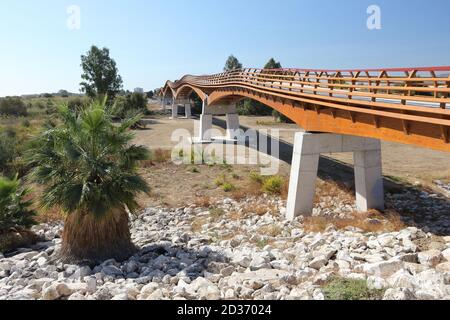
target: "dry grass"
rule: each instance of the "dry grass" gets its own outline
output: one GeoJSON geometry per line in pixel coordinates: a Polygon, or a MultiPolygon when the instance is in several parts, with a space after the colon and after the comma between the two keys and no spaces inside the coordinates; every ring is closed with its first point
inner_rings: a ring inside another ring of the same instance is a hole
{"type": "Polygon", "coordinates": [[[435,186],[433,182],[434,181],[439,180],[443,182],[444,183],[450,183],[450,169],[445,170],[444,168],[442,171],[435,171],[429,172],[428,171],[426,175],[419,175],[420,179],[421,179],[428,185],[433,187],[435,186]]]}
{"type": "Polygon", "coordinates": [[[247,197],[247,195],[245,191],[241,189],[240,189],[232,192],[231,197],[234,200],[238,202],[239,202],[247,197]]]}
{"type": "Polygon", "coordinates": [[[171,160],[171,151],[162,149],[158,148],[160,149],[152,150],[150,154],[150,159],[146,160],[140,162],[142,168],[149,168],[153,167],[157,164],[167,163],[167,162],[171,160]]]}
{"type": "Polygon", "coordinates": [[[331,225],[340,230],[350,227],[354,227],[370,233],[391,232],[400,231],[406,227],[402,220],[400,215],[394,212],[387,212],[383,214],[375,210],[364,213],[354,213],[352,217],[343,219],[339,218],[319,217],[307,217],[304,222],[304,229],[309,232],[323,232],[331,225]]]}
{"type": "Polygon", "coordinates": [[[47,223],[63,221],[65,219],[65,215],[60,208],[55,207],[53,208],[45,208],[41,207],[39,203],[39,199],[41,198],[42,194],[44,188],[40,185],[34,183],[30,183],[31,192],[27,195],[26,200],[30,200],[33,202],[32,209],[36,210],[37,213],[36,220],[39,223],[47,223]]]}
{"type": "Polygon", "coordinates": [[[192,223],[191,228],[194,233],[199,233],[203,230],[203,226],[208,223],[208,217],[197,217],[192,223]]]}
{"type": "Polygon", "coordinates": [[[28,230],[17,230],[6,233],[0,233],[0,252],[6,252],[21,247],[27,246],[38,241],[38,237],[35,234],[28,230]]]}
{"type": "Polygon", "coordinates": [[[210,208],[212,204],[212,200],[211,199],[209,196],[203,196],[195,199],[194,204],[196,207],[203,208],[210,208]]]}
{"type": "Polygon", "coordinates": [[[281,227],[274,225],[270,225],[268,226],[264,226],[258,229],[257,234],[272,237],[278,237],[282,232],[283,231],[281,227]]]}
{"type": "Polygon", "coordinates": [[[355,196],[353,191],[345,186],[334,181],[326,181],[318,180],[317,186],[315,195],[314,202],[317,203],[321,202],[321,199],[326,197],[330,198],[336,198],[340,199],[343,203],[347,204],[351,204],[355,202],[355,196]]]}
{"type": "Polygon", "coordinates": [[[38,212],[36,219],[38,223],[49,223],[57,221],[63,221],[65,217],[64,213],[58,208],[51,208],[49,209],[39,209],[38,212]]]}
{"type": "Polygon", "coordinates": [[[164,150],[159,148],[153,151],[152,152],[151,158],[154,162],[159,163],[164,163],[171,160],[171,151],[169,150],[164,150]]]}

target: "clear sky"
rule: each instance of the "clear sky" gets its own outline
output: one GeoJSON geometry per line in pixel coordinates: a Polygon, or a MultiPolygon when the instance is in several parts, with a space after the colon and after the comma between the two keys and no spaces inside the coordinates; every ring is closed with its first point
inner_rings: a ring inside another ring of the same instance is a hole
{"type": "Polygon", "coordinates": [[[271,56],[282,62],[283,67],[314,68],[360,68],[450,65],[450,0],[279,0],[275,1],[249,0],[0,0],[0,96],[30,93],[53,92],[63,89],[78,93],[81,72],[80,57],[92,44],[108,47],[117,63],[126,89],[142,87],[147,90],[162,86],[167,79],[175,80],[185,74],[204,74],[220,72],[228,55],[235,54],[246,67],[262,67],[271,56]],[[366,9],[373,3],[381,8],[381,30],[368,30],[366,22],[369,16],[366,9]],[[80,7],[80,29],[71,30],[67,25],[68,16],[67,9],[71,4],[80,7]]]}

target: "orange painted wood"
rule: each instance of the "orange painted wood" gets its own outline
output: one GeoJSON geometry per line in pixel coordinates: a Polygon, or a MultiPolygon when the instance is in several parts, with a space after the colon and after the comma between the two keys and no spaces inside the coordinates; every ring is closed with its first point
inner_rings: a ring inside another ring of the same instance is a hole
{"type": "Polygon", "coordinates": [[[450,126],[450,103],[449,92],[450,67],[355,70],[321,70],[275,69],[270,70],[254,69],[235,70],[210,76],[194,76],[188,75],[175,82],[168,81],[161,91],[161,95],[187,99],[193,91],[203,100],[208,99],[208,104],[212,107],[225,101],[237,101],[244,98],[249,98],[263,103],[287,116],[305,130],[312,131],[354,135],[410,144],[432,149],[450,152],[448,134],[450,126]]]}

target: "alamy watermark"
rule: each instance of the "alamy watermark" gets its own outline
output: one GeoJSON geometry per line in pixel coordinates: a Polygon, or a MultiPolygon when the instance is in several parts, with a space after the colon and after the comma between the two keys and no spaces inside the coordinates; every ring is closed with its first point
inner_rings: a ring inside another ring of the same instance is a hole
{"type": "Polygon", "coordinates": [[[261,175],[268,176],[278,175],[280,167],[280,133],[278,129],[270,129],[258,130],[250,129],[245,131],[241,129],[233,131],[226,137],[221,137],[221,130],[213,129],[207,131],[203,135],[211,137],[212,143],[205,143],[197,137],[193,137],[188,129],[178,129],[173,132],[171,139],[176,144],[172,151],[172,160],[175,165],[199,165],[203,164],[212,165],[245,165],[254,167],[259,169],[261,175]]]}
{"type": "Polygon", "coordinates": [[[80,30],[81,28],[81,9],[79,6],[75,5],[70,5],[69,7],[68,5],[66,12],[68,16],[66,22],[67,28],[70,30],[80,30]]]}
{"type": "Polygon", "coordinates": [[[376,5],[370,5],[367,9],[367,13],[369,16],[367,20],[367,28],[370,30],[381,30],[382,28],[381,10],[380,6],[376,5]]]}

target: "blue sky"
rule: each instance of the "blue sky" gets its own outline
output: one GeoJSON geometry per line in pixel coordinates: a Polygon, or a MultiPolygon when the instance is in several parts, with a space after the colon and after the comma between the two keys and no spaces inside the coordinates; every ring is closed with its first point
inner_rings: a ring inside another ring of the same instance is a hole
{"type": "Polygon", "coordinates": [[[246,67],[261,67],[272,56],[281,62],[284,67],[313,68],[360,68],[450,65],[450,1],[446,0],[307,0],[282,0],[274,1],[252,0],[140,0],[0,0],[0,96],[29,93],[52,92],[62,89],[78,92],[81,72],[80,55],[86,52],[92,44],[108,47],[117,63],[126,89],[142,87],[147,90],[162,86],[167,79],[176,79],[185,74],[203,74],[220,72],[228,55],[235,54],[246,67]],[[368,5],[379,5],[382,13],[382,29],[370,31],[366,26],[368,5]],[[81,27],[78,31],[67,28],[67,8],[71,4],[81,8],[81,27]]]}

